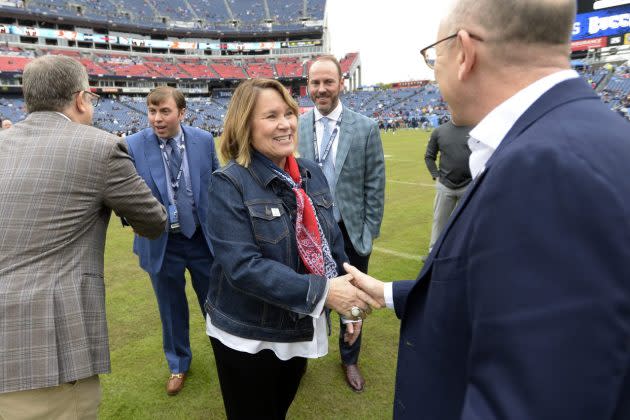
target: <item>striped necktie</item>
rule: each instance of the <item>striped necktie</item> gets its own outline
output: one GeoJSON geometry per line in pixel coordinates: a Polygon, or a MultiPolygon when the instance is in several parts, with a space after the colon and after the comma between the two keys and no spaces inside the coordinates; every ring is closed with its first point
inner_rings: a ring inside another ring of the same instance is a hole
{"type": "Polygon", "coordinates": [[[182,164],[182,156],[176,141],[172,138],[167,140],[167,144],[170,145],[169,167],[172,181],[176,182],[178,174],[179,178],[178,188],[173,191],[179,219],[181,233],[188,238],[192,237],[196,230],[196,226],[193,213],[193,208],[191,199],[186,192],[186,178],[183,174],[179,175],[180,170],[183,171],[182,164]]]}

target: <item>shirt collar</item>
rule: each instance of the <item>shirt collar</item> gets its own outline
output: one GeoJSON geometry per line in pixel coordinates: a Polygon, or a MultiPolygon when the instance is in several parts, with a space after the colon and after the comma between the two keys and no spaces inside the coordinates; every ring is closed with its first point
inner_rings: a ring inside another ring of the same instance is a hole
{"type": "MultiPolygon", "coordinates": [[[[180,129],[177,135],[176,134],[173,138],[178,145],[180,145],[182,141],[183,135],[183,131],[180,125],[180,129]]],[[[159,141],[164,144],[166,144],[168,140],[169,139],[165,138],[158,137],[159,141]]]]}
{"type": "Polygon", "coordinates": [[[470,133],[470,138],[475,140],[495,150],[516,122],[532,104],[553,87],[563,81],[579,77],[578,73],[573,70],[562,70],[542,78],[531,84],[508,99],[495,108],[488,114],[481,121],[470,133]]]}
{"type": "MultiPolygon", "coordinates": [[[[340,100],[339,100],[338,104],[332,112],[325,116],[334,122],[338,120],[341,115],[343,108],[343,106],[340,100]]],[[[315,106],[314,110],[315,122],[319,121],[324,117],[315,106]]]]}
{"type": "Polygon", "coordinates": [[[60,115],[66,119],[66,120],[71,121],[72,121],[68,116],[60,112],[54,112],[59,115],[60,115]]]}

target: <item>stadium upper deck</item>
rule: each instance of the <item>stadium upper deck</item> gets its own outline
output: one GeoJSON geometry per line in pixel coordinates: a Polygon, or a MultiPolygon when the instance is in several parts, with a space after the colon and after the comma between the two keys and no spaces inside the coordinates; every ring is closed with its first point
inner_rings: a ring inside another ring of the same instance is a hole
{"type": "Polygon", "coordinates": [[[45,0],[10,0],[0,2],[0,14],[14,17],[31,17],[45,20],[62,21],[75,24],[80,23],[116,28],[132,27],[136,29],[155,30],[180,29],[187,32],[215,32],[224,34],[281,32],[298,33],[322,32],[326,0],[187,0],[175,2],[167,0],[77,0],[67,1],[45,0]]]}

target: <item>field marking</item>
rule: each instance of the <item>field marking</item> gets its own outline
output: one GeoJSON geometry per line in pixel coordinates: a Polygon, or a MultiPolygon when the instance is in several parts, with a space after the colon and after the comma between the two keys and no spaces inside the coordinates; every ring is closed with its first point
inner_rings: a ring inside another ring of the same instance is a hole
{"type": "Polygon", "coordinates": [[[405,259],[421,262],[421,256],[392,250],[375,246],[373,249],[374,251],[394,256],[405,259]]]}
{"type": "Polygon", "coordinates": [[[435,184],[423,183],[413,182],[403,181],[393,180],[389,180],[385,182],[394,183],[408,185],[412,185],[426,187],[435,187],[435,184]]]}

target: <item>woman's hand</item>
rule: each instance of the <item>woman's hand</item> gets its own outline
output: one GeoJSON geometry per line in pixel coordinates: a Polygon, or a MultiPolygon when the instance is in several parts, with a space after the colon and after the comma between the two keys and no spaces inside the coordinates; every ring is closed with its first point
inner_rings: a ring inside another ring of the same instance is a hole
{"type": "Polygon", "coordinates": [[[369,314],[372,307],[380,308],[382,306],[368,294],[357,288],[350,283],[352,276],[348,274],[342,276],[330,279],[328,293],[326,297],[325,306],[336,311],[344,317],[348,319],[357,319],[351,312],[352,308],[356,306],[363,311],[364,314],[369,314]]]}

